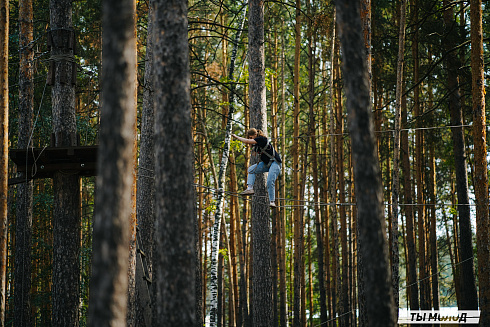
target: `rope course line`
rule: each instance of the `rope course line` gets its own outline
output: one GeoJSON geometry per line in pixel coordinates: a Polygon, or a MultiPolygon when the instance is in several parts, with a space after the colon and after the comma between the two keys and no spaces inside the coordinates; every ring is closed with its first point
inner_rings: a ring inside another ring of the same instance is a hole
{"type": "MultiPolygon", "coordinates": [[[[409,128],[405,128],[399,130],[401,131],[407,131],[428,130],[441,129],[454,128],[458,128],[473,127],[473,125],[471,124],[464,124],[460,125],[451,125],[439,126],[425,127],[409,128]]],[[[330,133],[318,135],[314,135],[315,138],[331,136],[339,136],[350,135],[350,133],[348,132],[345,132],[341,133],[330,133]]],[[[382,130],[374,131],[374,133],[379,133],[377,134],[386,133],[392,133],[396,131],[393,129],[389,129],[387,130],[382,130]]],[[[292,136],[282,136],[284,137],[271,138],[271,140],[276,140],[285,139],[283,138],[292,139],[296,137],[292,136]]],[[[313,136],[304,135],[302,136],[297,137],[299,138],[309,138],[313,137],[313,136]]]]}
{"type": "MultiPolygon", "coordinates": [[[[44,86],[43,91],[40,102],[32,128],[26,147],[26,168],[28,165],[28,157],[29,145],[33,142],[33,138],[34,132],[36,128],[38,119],[39,119],[40,113],[46,89],[47,83],[45,83],[44,86]]],[[[43,150],[40,153],[37,158],[34,155],[34,148],[32,145],[31,149],[34,159],[34,163],[32,167],[31,174],[34,177],[37,172],[37,161],[47,146],[44,146],[43,150]]],[[[26,184],[28,180],[28,175],[26,171],[26,184]]]]}
{"type": "MultiPolygon", "coordinates": [[[[332,205],[338,205],[353,206],[357,203],[332,203],[316,202],[305,200],[292,199],[284,198],[278,198],[277,200],[289,201],[294,202],[305,202],[305,204],[299,205],[292,205],[278,206],[276,207],[281,208],[301,207],[319,205],[323,206],[332,205]]],[[[216,189],[209,186],[194,183],[193,185],[194,187],[206,189],[210,191],[209,193],[215,193],[219,191],[230,196],[234,196],[242,199],[246,201],[253,201],[248,197],[242,196],[236,192],[225,191],[216,189]]],[[[411,284],[399,288],[399,291],[403,291],[414,285],[438,275],[443,272],[449,269],[451,267],[448,265],[447,267],[436,272],[428,276],[421,279],[417,279],[417,281],[411,284]]],[[[475,204],[452,204],[448,203],[438,204],[426,204],[398,204],[402,206],[452,206],[450,207],[464,205],[471,206],[475,206],[475,204]]],[[[351,311],[343,313],[334,318],[332,318],[323,323],[315,325],[314,327],[318,327],[328,323],[336,320],[346,315],[352,314],[355,310],[351,310],[351,311]]],[[[470,260],[474,260],[474,256],[466,259],[455,264],[456,267],[470,260]]],[[[152,170],[142,167],[138,168],[151,172],[153,172],[152,170]]],[[[154,176],[137,175],[140,176],[150,178],[154,178],[154,176]]],[[[384,203],[384,205],[391,205],[391,203],[384,203]]],[[[267,198],[267,196],[261,196],[259,197],[267,198]]]]}
{"type": "MultiPolygon", "coordinates": [[[[404,287],[400,287],[399,290],[400,291],[406,290],[411,286],[418,284],[422,281],[429,279],[449,269],[450,266],[447,267],[432,274],[426,277],[425,278],[419,279],[413,283],[404,287]]],[[[341,314],[336,317],[322,323],[315,325],[314,326],[314,327],[318,327],[328,323],[336,320],[346,315],[352,314],[355,310],[350,310],[352,311],[346,312],[341,314]]],[[[466,259],[455,264],[455,266],[459,266],[467,261],[475,259],[474,258],[474,256],[473,256],[466,259]]]]}
{"type": "MultiPolygon", "coordinates": [[[[277,198],[277,200],[281,200],[287,202],[304,202],[304,204],[293,205],[289,205],[277,206],[278,208],[282,207],[286,208],[295,207],[300,207],[323,206],[331,206],[335,205],[340,206],[356,206],[356,203],[336,203],[316,202],[308,200],[295,199],[287,198],[277,198]]],[[[397,204],[400,206],[436,206],[440,207],[469,206],[476,206],[476,204],[456,204],[448,203],[434,204],[428,203],[420,204],[414,203],[416,204],[397,204]]],[[[236,192],[224,191],[225,194],[241,198],[247,201],[251,201],[251,199],[247,197],[243,196],[236,192]]],[[[218,189],[203,185],[194,183],[193,185],[200,188],[207,189],[214,193],[218,191],[218,189]]],[[[393,205],[390,203],[383,203],[383,205],[388,206],[393,205]]],[[[266,196],[260,196],[254,195],[257,197],[269,198],[266,196]]]]}
{"type": "MultiPolygon", "coordinates": [[[[340,206],[356,206],[358,203],[337,203],[315,202],[310,200],[306,200],[286,198],[276,198],[276,200],[287,202],[302,202],[305,204],[287,205],[277,205],[276,208],[285,208],[302,207],[325,206],[331,206],[335,205],[340,206]]],[[[419,203],[399,203],[398,206],[426,206],[447,207],[470,206],[477,206],[473,203],[465,204],[439,203],[440,204],[429,203],[417,204],[419,203]]],[[[242,196],[239,192],[222,191],[227,195],[237,197],[242,199],[246,201],[252,201],[250,197],[242,196]]],[[[212,187],[194,183],[193,186],[200,188],[209,190],[211,193],[215,193],[219,191],[218,189],[212,187]]],[[[143,175],[141,174],[137,174],[137,177],[154,178],[154,176],[143,175]]],[[[139,168],[147,171],[152,172],[154,171],[146,168],[141,167],[139,168]]],[[[393,203],[383,203],[384,206],[391,206],[393,203]]],[[[255,197],[268,198],[267,196],[261,196],[255,195],[255,197]]]]}

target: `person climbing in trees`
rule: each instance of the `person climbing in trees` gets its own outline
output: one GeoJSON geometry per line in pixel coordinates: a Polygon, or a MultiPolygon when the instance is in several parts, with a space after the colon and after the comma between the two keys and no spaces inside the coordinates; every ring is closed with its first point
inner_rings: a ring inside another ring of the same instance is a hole
{"type": "Polygon", "coordinates": [[[270,205],[272,208],[276,207],[275,200],[275,182],[281,171],[281,165],[282,161],[280,155],[273,147],[268,139],[261,130],[250,128],[247,133],[247,138],[240,137],[234,134],[231,134],[234,138],[246,144],[250,144],[252,147],[252,156],[259,156],[260,160],[259,162],[253,165],[248,168],[247,189],[240,194],[243,195],[254,195],[254,190],[255,174],[268,172],[267,183],[267,188],[269,197],[270,205]]]}

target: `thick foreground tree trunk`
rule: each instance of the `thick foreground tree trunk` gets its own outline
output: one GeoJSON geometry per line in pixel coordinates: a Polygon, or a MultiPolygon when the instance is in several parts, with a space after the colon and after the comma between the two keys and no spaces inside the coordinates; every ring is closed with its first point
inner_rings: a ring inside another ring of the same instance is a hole
{"type": "Polygon", "coordinates": [[[352,143],[355,183],[357,198],[358,219],[360,244],[359,253],[363,260],[367,318],[369,326],[395,326],[396,318],[388,256],[388,247],[385,232],[382,203],[382,193],[378,160],[376,151],[369,90],[369,81],[363,41],[358,0],[346,0],[336,2],[337,16],[340,32],[339,32],[344,58],[343,69],[347,100],[347,108],[349,116],[349,127],[352,143]]]}
{"type": "Polygon", "coordinates": [[[154,56],[155,78],[155,178],[156,192],[153,261],[153,326],[195,326],[196,315],[195,296],[195,233],[194,229],[195,219],[194,205],[195,201],[193,181],[193,167],[194,161],[191,122],[190,78],[189,63],[187,7],[187,1],[179,0],[155,0],[155,41],[154,56]]]}
{"type": "Polygon", "coordinates": [[[131,196],[133,181],[134,147],[133,148],[135,113],[134,88],[136,81],[136,62],[134,29],[135,25],[135,0],[104,0],[103,5],[103,59],[102,82],[102,103],[96,203],[96,210],[94,226],[92,275],[90,291],[89,326],[122,326],[126,325],[127,306],[130,229],[130,222],[132,209],[131,196]]]}
{"type": "MultiPolygon", "coordinates": [[[[272,294],[271,247],[269,216],[270,216],[264,174],[258,174],[254,185],[255,193],[252,204],[252,231],[253,265],[252,318],[254,327],[271,327],[273,319],[272,294]]],[[[249,5],[249,86],[250,125],[265,132],[267,128],[265,73],[264,46],[264,2],[260,0],[250,0],[249,5]]]]}
{"type": "MultiPolygon", "coordinates": [[[[80,251],[81,206],[80,181],[79,174],[59,171],[53,175],[53,191],[54,195],[53,212],[53,284],[52,289],[53,315],[52,322],[55,327],[70,326],[77,327],[79,323],[79,305],[80,265],[79,261],[80,251]]],[[[50,0],[50,37],[52,65],[50,71],[51,75],[54,146],[59,147],[77,146],[77,137],[75,105],[75,86],[76,74],[74,52],[75,42],[72,21],[72,0],[50,0]]]]}

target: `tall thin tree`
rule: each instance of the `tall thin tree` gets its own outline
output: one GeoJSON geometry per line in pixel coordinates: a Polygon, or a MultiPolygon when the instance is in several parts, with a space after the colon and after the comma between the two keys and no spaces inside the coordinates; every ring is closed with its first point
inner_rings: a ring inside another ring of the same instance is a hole
{"type": "Polygon", "coordinates": [[[0,165],[0,327],[4,327],[6,312],[6,294],[7,250],[8,220],[7,219],[8,169],[8,113],[9,109],[8,102],[9,98],[8,93],[8,60],[9,28],[9,0],[0,0],[0,94],[0,144],[1,148],[0,165]]]}
{"type": "MultiPolygon", "coordinates": [[[[253,265],[252,318],[254,327],[268,327],[272,326],[273,317],[272,298],[271,243],[270,237],[269,208],[266,193],[264,174],[258,174],[255,183],[255,195],[252,202],[252,231],[253,265]]],[[[249,26],[248,30],[249,44],[249,93],[250,125],[265,132],[267,128],[265,73],[264,40],[264,2],[260,0],[250,0],[249,5],[249,26]]]]}
{"type": "Polygon", "coordinates": [[[486,326],[490,325],[490,282],[489,213],[488,174],[486,132],[485,95],[483,41],[482,14],[482,0],[471,0],[470,3],[471,10],[470,14],[471,26],[471,61],[472,83],[473,113],[474,164],[475,192],[477,235],[477,244],[479,291],[480,308],[481,312],[480,322],[480,326],[486,326]]]}
{"type": "MultiPolygon", "coordinates": [[[[14,284],[14,318],[18,326],[29,326],[32,324],[30,299],[31,281],[31,274],[32,270],[31,263],[32,227],[33,183],[26,178],[25,182],[17,186],[16,226],[14,271],[15,275],[14,284]]],[[[29,0],[19,1],[19,53],[20,57],[19,74],[19,105],[18,109],[19,117],[18,140],[17,148],[22,149],[26,149],[31,146],[32,126],[32,120],[34,97],[33,64],[34,52],[32,47],[33,35],[33,12],[32,1],[29,0]]]]}
{"type": "MultiPolygon", "coordinates": [[[[235,84],[232,84],[230,88],[229,105],[225,133],[224,147],[221,159],[216,187],[217,188],[215,220],[213,225],[212,236],[211,265],[210,269],[211,273],[210,278],[210,292],[212,296],[210,311],[210,325],[215,326],[219,320],[217,307],[218,305],[218,288],[217,277],[219,244],[221,232],[221,225],[223,218],[224,194],[225,181],[226,173],[230,151],[231,135],[233,124],[233,117],[235,109],[234,103],[235,93],[235,84]]],[[[228,77],[230,81],[234,81],[234,71],[238,48],[238,43],[240,38],[244,20],[243,19],[241,24],[235,35],[229,69],[228,72],[228,77]]],[[[245,12],[244,18],[247,16],[245,12]]]]}
{"type": "MultiPolygon", "coordinates": [[[[154,106],[154,87],[153,83],[154,75],[153,62],[154,32],[154,23],[153,0],[150,0],[148,4],[148,14],[147,37],[145,65],[144,86],[141,119],[140,150],[139,157],[137,193],[136,210],[139,230],[137,232],[140,237],[141,242],[140,246],[145,253],[148,266],[149,277],[151,278],[152,272],[152,251],[153,239],[155,190],[155,181],[153,177],[155,156],[154,149],[154,125],[155,121],[154,106]]],[[[144,314],[145,308],[142,307],[142,300],[147,296],[140,294],[140,290],[146,291],[145,289],[136,287],[136,318],[137,324],[141,324],[145,316],[144,314]]],[[[142,282],[144,277],[137,273],[141,270],[136,269],[136,283],[142,282]]],[[[147,320],[152,317],[146,317],[147,320]]]]}
{"type": "MultiPolygon", "coordinates": [[[[327,320],[326,290],[325,286],[324,255],[324,251],[322,223],[322,219],[320,207],[318,204],[320,200],[319,191],[318,165],[317,154],[317,141],[315,132],[316,124],[314,107],[315,93],[315,62],[316,46],[317,38],[313,35],[316,35],[316,30],[313,26],[316,20],[310,20],[308,23],[308,50],[309,57],[308,61],[309,67],[309,121],[308,134],[311,141],[312,163],[313,190],[314,192],[315,228],[317,247],[317,256],[318,272],[317,276],[320,299],[320,322],[324,324],[327,320]]],[[[315,7],[315,3],[311,4],[307,1],[307,6],[309,15],[316,14],[315,7]]]]}
{"type": "MultiPolygon", "coordinates": [[[[56,171],[53,177],[53,190],[54,194],[53,213],[53,284],[52,291],[53,313],[53,326],[79,326],[79,306],[80,266],[79,262],[80,250],[81,202],[80,187],[80,177],[76,174],[67,174],[61,171],[56,171]]],[[[76,75],[74,52],[75,43],[72,18],[72,0],[50,0],[50,29],[51,59],[53,63],[51,71],[53,131],[54,147],[68,147],[77,145],[77,134],[75,104],[75,85],[76,75]]]]}
{"type": "MultiPolygon", "coordinates": [[[[400,142],[401,146],[402,161],[404,180],[404,200],[408,205],[403,207],[406,219],[406,243],[407,269],[409,301],[411,310],[418,310],[419,306],[417,274],[415,242],[414,215],[412,207],[412,190],[411,171],[409,145],[409,135],[408,131],[403,131],[401,134],[401,138],[400,142]]],[[[402,105],[402,126],[407,126],[407,114],[406,97],[404,95],[402,105]]]]}
{"type": "Polygon", "coordinates": [[[458,75],[460,64],[457,54],[454,50],[457,45],[457,34],[453,31],[456,27],[452,6],[446,1],[444,1],[444,28],[447,39],[443,44],[446,51],[445,60],[444,62],[447,70],[447,83],[449,90],[448,107],[450,112],[451,126],[454,160],[454,165],[456,180],[457,209],[459,218],[460,264],[461,301],[461,305],[460,309],[476,309],[478,306],[478,302],[474,268],[472,237],[469,200],[469,194],[467,170],[467,158],[463,126],[463,112],[458,75]]]}
{"type": "Polygon", "coordinates": [[[359,251],[364,263],[365,290],[367,319],[369,326],[396,326],[395,311],[388,257],[388,247],[385,233],[382,204],[382,194],[378,159],[375,145],[374,128],[372,118],[367,66],[362,35],[360,16],[359,1],[355,0],[336,1],[337,16],[340,38],[343,51],[343,66],[349,122],[349,129],[352,141],[352,147],[358,216],[360,246],[359,251]]]}
{"type": "Polygon", "coordinates": [[[401,126],[402,98],[404,82],[404,61],[405,39],[406,7],[406,0],[400,0],[400,10],[398,46],[397,69],[396,98],[394,124],[394,145],[393,158],[392,213],[391,240],[391,247],[392,251],[391,256],[392,283],[395,303],[397,309],[399,305],[399,267],[398,228],[399,206],[398,208],[400,189],[400,141],[401,135],[400,130],[401,126]]]}
{"type": "Polygon", "coordinates": [[[103,40],[102,103],[98,168],[96,207],[93,241],[94,245],[89,312],[89,326],[122,326],[126,324],[130,233],[130,222],[132,210],[131,195],[133,182],[134,134],[135,111],[134,90],[136,79],[136,54],[134,50],[136,40],[134,35],[135,21],[135,0],[104,0],[103,5],[103,40]]]}
{"type": "Polygon", "coordinates": [[[194,326],[196,318],[195,295],[195,223],[193,173],[194,158],[191,119],[190,78],[187,9],[187,0],[156,0],[154,4],[155,22],[155,46],[154,50],[155,86],[155,176],[156,193],[153,260],[153,317],[152,325],[181,326],[194,326]]]}
{"type": "MultiPolygon", "coordinates": [[[[300,179],[299,174],[300,170],[299,159],[299,123],[300,101],[300,65],[301,43],[301,0],[296,0],[295,21],[295,42],[293,88],[294,103],[293,118],[293,144],[291,152],[293,163],[293,199],[299,199],[300,195],[300,179]]],[[[301,316],[302,311],[301,302],[302,296],[301,281],[303,272],[302,269],[302,262],[303,232],[302,226],[301,211],[299,207],[293,208],[294,244],[294,269],[293,316],[293,327],[298,327],[303,326],[304,317],[301,316]]]]}

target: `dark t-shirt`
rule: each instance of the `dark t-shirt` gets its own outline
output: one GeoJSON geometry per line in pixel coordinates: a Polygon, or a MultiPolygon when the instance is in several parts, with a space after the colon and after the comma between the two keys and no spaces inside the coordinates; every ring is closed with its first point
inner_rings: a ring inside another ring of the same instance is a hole
{"type": "MultiPolygon", "coordinates": [[[[278,152],[274,150],[273,146],[269,143],[267,138],[263,136],[260,136],[254,139],[257,143],[254,147],[255,152],[261,153],[261,148],[263,148],[267,147],[265,151],[266,152],[275,158],[278,163],[282,163],[282,162],[281,158],[278,152]]],[[[264,153],[262,153],[260,157],[262,161],[266,164],[268,164],[270,160],[271,160],[269,156],[264,153]]]]}

